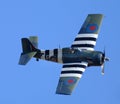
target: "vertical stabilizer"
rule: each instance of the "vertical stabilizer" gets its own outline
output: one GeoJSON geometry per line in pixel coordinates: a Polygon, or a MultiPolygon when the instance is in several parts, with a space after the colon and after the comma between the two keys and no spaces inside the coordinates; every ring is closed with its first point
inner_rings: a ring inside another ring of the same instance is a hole
{"type": "MultiPolygon", "coordinates": [[[[32,57],[34,57],[37,52],[37,49],[36,48],[37,46],[36,44],[34,44],[37,38],[30,38],[30,40],[26,38],[22,38],[21,41],[22,42],[22,50],[24,51],[21,53],[20,59],[19,59],[19,63],[20,65],[26,65],[32,57]],[[33,44],[34,44],[34,45],[33,44]],[[36,46],[36,47],[35,47],[36,46]]],[[[37,42],[36,42],[37,43],[37,42]]]]}
{"type": "Polygon", "coordinates": [[[38,37],[36,36],[30,36],[29,39],[31,43],[32,43],[35,48],[38,48],[38,37]]]}

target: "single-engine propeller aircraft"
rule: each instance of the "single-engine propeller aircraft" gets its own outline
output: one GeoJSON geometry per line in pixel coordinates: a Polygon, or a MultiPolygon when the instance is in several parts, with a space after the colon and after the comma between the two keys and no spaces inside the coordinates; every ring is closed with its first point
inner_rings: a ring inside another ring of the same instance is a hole
{"type": "Polygon", "coordinates": [[[57,95],[58,94],[70,95],[75,87],[82,76],[83,72],[85,71],[86,67],[95,66],[101,66],[102,70],[102,74],[104,74],[104,65],[105,61],[109,61],[109,60],[105,55],[105,49],[104,52],[96,51],[94,51],[94,49],[100,28],[103,17],[103,14],[89,14],[87,17],[74,41],[71,46],[71,47],[55,49],[51,50],[44,50],[38,49],[38,40],[37,36],[31,36],[28,38],[23,38],[21,39],[22,43],[22,47],[23,51],[21,54],[19,62],[20,65],[26,65],[28,62],[32,57],[36,58],[37,62],[40,58],[41,59],[54,62],[63,64],[62,69],[60,76],[60,77],[56,91],[57,95]]]}

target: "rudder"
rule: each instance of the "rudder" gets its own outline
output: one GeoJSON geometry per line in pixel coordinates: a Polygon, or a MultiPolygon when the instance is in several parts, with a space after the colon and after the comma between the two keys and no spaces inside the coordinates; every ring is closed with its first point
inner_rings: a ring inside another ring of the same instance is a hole
{"type": "Polygon", "coordinates": [[[26,38],[22,38],[21,40],[22,44],[22,47],[23,53],[28,53],[29,52],[36,51],[36,49],[30,41],[26,38]]]}
{"type": "Polygon", "coordinates": [[[22,44],[22,48],[23,52],[22,52],[19,60],[19,64],[22,65],[26,65],[29,61],[37,52],[37,50],[33,45],[30,40],[26,38],[22,38],[21,40],[22,44]]]}

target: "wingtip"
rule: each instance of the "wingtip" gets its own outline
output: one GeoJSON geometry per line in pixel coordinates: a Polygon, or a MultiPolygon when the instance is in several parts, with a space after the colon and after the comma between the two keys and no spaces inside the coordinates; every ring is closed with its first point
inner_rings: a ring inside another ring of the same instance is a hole
{"type": "Polygon", "coordinates": [[[100,73],[103,75],[104,77],[104,73],[100,73]]]}
{"type": "Polygon", "coordinates": [[[92,14],[87,14],[90,15],[102,15],[103,16],[105,14],[99,13],[94,13],[92,14]]]}
{"type": "Polygon", "coordinates": [[[72,94],[64,93],[56,92],[56,94],[61,95],[70,95],[72,94]]]}

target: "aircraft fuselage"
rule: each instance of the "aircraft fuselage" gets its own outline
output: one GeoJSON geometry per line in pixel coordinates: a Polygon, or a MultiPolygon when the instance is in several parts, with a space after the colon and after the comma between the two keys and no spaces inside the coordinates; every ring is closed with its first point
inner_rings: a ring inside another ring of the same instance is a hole
{"type": "Polygon", "coordinates": [[[44,51],[38,50],[37,54],[34,56],[35,58],[40,59],[51,61],[59,63],[68,63],[83,62],[88,62],[88,66],[99,66],[103,64],[102,56],[103,54],[102,52],[98,51],[82,50],[77,49],[73,48],[63,48],[61,49],[45,50],[44,51]]]}

